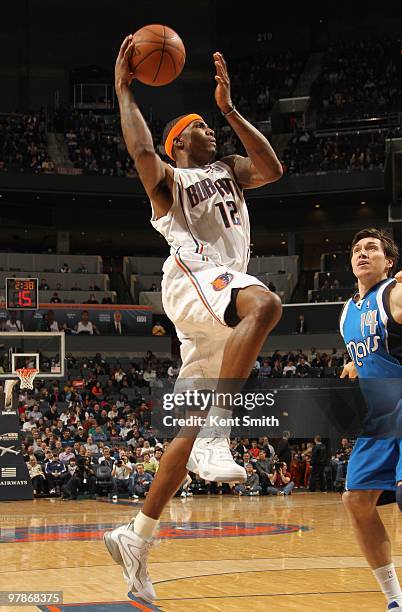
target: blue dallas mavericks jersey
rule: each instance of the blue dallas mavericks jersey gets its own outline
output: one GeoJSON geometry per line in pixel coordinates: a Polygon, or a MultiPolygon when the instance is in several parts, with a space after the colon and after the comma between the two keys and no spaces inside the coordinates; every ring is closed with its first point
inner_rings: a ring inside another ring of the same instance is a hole
{"type": "Polygon", "coordinates": [[[340,329],[349,355],[353,361],[357,370],[361,389],[366,401],[368,410],[363,427],[364,433],[368,435],[400,436],[398,421],[398,415],[401,411],[398,403],[402,396],[402,326],[394,321],[389,309],[389,292],[396,282],[394,279],[386,279],[373,286],[364,297],[355,301],[352,297],[346,304],[340,317],[340,329]]]}

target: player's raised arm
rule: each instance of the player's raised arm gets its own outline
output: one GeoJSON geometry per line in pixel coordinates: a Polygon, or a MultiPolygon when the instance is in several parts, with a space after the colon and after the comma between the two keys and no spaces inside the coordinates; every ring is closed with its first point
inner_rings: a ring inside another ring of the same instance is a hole
{"type": "Polygon", "coordinates": [[[222,159],[232,168],[240,186],[244,188],[255,188],[280,179],[283,173],[282,166],[269,142],[262,133],[243,117],[235,108],[231,99],[230,80],[226,64],[222,54],[216,51],[213,55],[216,71],[215,79],[217,83],[215,94],[216,103],[230,125],[238,136],[247,152],[248,157],[243,157],[239,155],[232,155],[222,159]]]}
{"type": "Polygon", "coordinates": [[[151,133],[130,89],[130,85],[135,76],[130,69],[129,59],[136,50],[130,34],[123,41],[116,60],[115,69],[115,86],[119,104],[122,130],[124,139],[129,153],[135,163],[137,171],[149,198],[156,204],[155,211],[158,216],[166,214],[172,204],[171,193],[172,180],[169,166],[161,160],[155,151],[151,133]]]}

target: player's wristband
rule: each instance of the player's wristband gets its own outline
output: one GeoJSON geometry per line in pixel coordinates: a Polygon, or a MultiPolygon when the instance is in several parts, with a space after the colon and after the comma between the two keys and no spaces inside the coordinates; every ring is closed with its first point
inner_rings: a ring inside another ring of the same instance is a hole
{"type": "Polygon", "coordinates": [[[236,110],[235,106],[233,106],[229,111],[225,113],[226,112],[221,111],[222,115],[226,117],[227,116],[236,110]]]}

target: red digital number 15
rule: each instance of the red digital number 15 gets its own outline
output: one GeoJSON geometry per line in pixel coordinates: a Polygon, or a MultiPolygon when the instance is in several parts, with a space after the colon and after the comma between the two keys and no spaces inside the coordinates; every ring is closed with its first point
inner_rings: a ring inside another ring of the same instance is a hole
{"type": "Polygon", "coordinates": [[[19,306],[24,307],[30,306],[32,305],[32,301],[29,290],[18,291],[18,302],[19,306]]]}

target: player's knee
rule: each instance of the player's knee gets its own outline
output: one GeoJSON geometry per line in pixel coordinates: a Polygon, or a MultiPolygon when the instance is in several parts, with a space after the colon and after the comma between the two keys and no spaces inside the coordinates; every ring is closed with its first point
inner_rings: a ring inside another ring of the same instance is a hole
{"type": "Polygon", "coordinates": [[[363,518],[370,515],[376,507],[376,500],[371,491],[357,490],[352,491],[346,491],[342,497],[343,504],[350,514],[353,515],[355,519],[363,518]]]}
{"type": "Polygon", "coordinates": [[[280,320],[282,313],[282,304],[280,298],[274,293],[266,291],[259,293],[256,297],[252,313],[261,327],[265,329],[268,327],[272,328],[280,320]]]}

